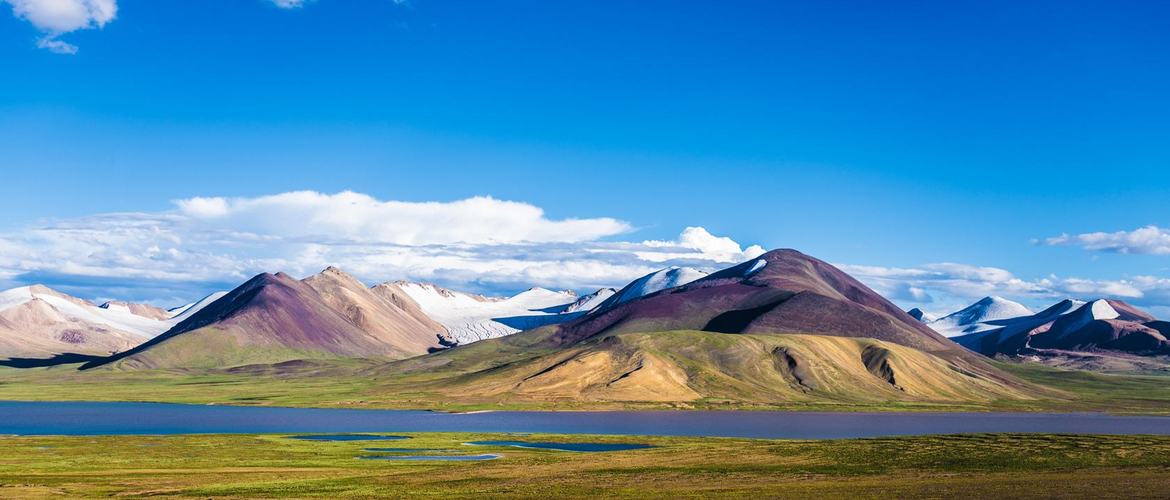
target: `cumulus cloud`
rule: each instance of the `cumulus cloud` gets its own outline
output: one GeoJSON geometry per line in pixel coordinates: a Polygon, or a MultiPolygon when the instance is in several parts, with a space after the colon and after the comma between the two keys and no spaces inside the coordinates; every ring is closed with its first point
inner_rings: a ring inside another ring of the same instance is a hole
{"type": "Polygon", "coordinates": [[[330,194],[305,191],[247,198],[202,197],[177,200],[172,211],[104,214],[49,222],[0,236],[0,277],[12,284],[43,281],[59,284],[85,284],[89,290],[73,290],[88,296],[109,296],[112,283],[130,298],[164,299],[235,285],[256,273],[280,271],[303,276],[335,264],[371,283],[396,279],[424,280],[480,292],[504,292],[535,285],[583,290],[605,286],[620,286],[637,277],[669,265],[688,265],[712,270],[759,255],[763,249],[754,245],[745,250],[736,242],[698,227],[685,229],[676,240],[642,242],[613,240],[633,230],[629,223],[608,217],[550,219],[539,206],[483,196],[449,202],[408,202],[379,200],[364,194],[349,192],[330,194]],[[142,283],[146,290],[134,291],[134,284],[142,283]]]}
{"type": "Polygon", "coordinates": [[[84,29],[101,28],[116,18],[118,8],[116,0],[0,0],[0,3],[9,3],[16,17],[26,20],[43,33],[43,37],[38,42],[38,47],[60,54],[74,54],[79,49],[74,45],[59,39],[61,35],[84,29]]]}
{"type": "Polygon", "coordinates": [[[714,236],[702,227],[686,227],[676,241],[647,240],[641,243],[648,249],[635,252],[641,259],[653,262],[663,262],[671,260],[690,258],[696,258],[722,262],[741,262],[755,258],[766,252],[760,245],[753,245],[744,250],[737,242],[730,238],[714,236]]]}
{"type": "Polygon", "coordinates": [[[1137,254],[1170,255],[1170,230],[1151,225],[1131,231],[1101,232],[1086,233],[1074,235],[1065,234],[1045,239],[1044,244],[1055,246],[1078,246],[1090,251],[1127,254],[1137,254]]]}
{"type": "Polygon", "coordinates": [[[488,197],[477,197],[448,203],[428,202],[379,201],[367,195],[353,192],[323,194],[308,190],[254,198],[195,198],[177,201],[179,213],[206,226],[260,234],[278,235],[284,238],[309,238],[409,245],[464,243],[491,244],[533,242],[572,242],[589,241],[626,232],[632,228],[627,223],[611,218],[548,220],[541,208],[525,203],[503,201],[488,197]]]}

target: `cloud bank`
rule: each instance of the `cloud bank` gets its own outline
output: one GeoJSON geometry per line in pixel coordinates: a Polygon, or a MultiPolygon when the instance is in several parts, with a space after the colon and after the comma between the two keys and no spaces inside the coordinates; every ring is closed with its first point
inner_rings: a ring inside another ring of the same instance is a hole
{"type": "Polygon", "coordinates": [[[1077,246],[1090,251],[1110,253],[1133,254],[1170,255],[1170,230],[1151,225],[1131,231],[1103,232],[1084,233],[1075,235],[1064,234],[1046,239],[1042,243],[1052,246],[1077,246]]]}
{"type": "Polygon", "coordinates": [[[629,223],[609,217],[552,219],[533,204],[482,197],[446,202],[413,202],[381,200],[354,191],[331,194],[303,191],[247,198],[201,197],[177,200],[170,211],[117,213],[53,221],[0,236],[0,279],[13,284],[45,281],[94,298],[114,288],[134,299],[184,300],[215,287],[231,287],[259,272],[285,271],[302,277],[334,264],[372,283],[396,279],[423,280],[483,292],[510,291],[535,285],[583,290],[605,286],[620,286],[639,276],[669,265],[689,265],[713,270],[762,254],[761,246],[742,247],[730,238],[717,236],[700,227],[685,228],[676,240],[620,241],[634,229],[629,223]]]}
{"type": "MultiPolygon", "coordinates": [[[[610,217],[552,218],[535,205],[483,196],[444,202],[384,201],[362,193],[301,191],[245,198],[201,197],[176,200],[171,209],[157,212],[114,213],[45,222],[0,235],[0,287],[41,282],[87,298],[117,298],[152,301],[160,305],[177,305],[214,290],[231,288],[260,272],[284,271],[296,276],[310,275],[329,265],[336,265],[371,283],[400,279],[428,281],[464,290],[495,294],[508,293],[532,286],[583,290],[622,285],[637,277],[672,264],[714,270],[757,257],[765,251],[759,244],[746,246],[701,227],[687,227],[671,240],[632,238],[636,231],[631,223],[610,217]]],[[[906,268],[845,264],[836,265],[894,301],[941,311],[954,310],[986,295],[1002,295],[1036,305],[1065,298],[1113,297],[1156,309],[1170,305],[1170,279],[1144,275],[1111,281],[1052,276],[1025,280],[1006,269],[957,263],[935,263],[906,268]]]]}
{"type": "Polygon", "coordinates": [[[1139,276],[1117,280],[1095,280],[1051,275],[1040,279],[1025,280],[1005,269],[954,263],[938,263],[909,268],[898,268],[857,265],[839,265],[846,271],[884,295],[899,302],[923,305],[937,304],[936,310],[949,312],[984,296],[1000,295],[1028,302],[1044,304],[1067,298],[1118,298],[1141,306],[1162,307],[1170,306],[1170,279],[1151,276],[1139,276]]]}

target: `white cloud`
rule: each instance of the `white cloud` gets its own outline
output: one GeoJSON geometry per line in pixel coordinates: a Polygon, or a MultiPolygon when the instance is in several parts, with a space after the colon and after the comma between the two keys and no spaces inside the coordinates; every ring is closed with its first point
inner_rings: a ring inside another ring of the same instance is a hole
{"type": "MultiPolygon", "coordinates": [[[[277,7],[284,9],[293,9],[302,7],[313,0],[268,0],[277,7]]],[[[406,0],[390,0],[397,5],[404,5],[409,2],[406,0]]]]}
{"type": "Polygon", "coordinates": [[[541,208],[525,203],[503,201],[488,197],[476,197],[448,203],[432,202],[379,201],[367,195],[353,192],[323,194],[308,190],[254,198],[194,198],[177,202],[180,214],[207,226],[285,238],[309,238],[406,245],[465,243],[490,244],[533,242],[573,242],[590,241],[627,232],[631,229],[630,224],[611,218],[548,220],[541,208]]]}
{"type": "Polygon", "coordinates": [[[38,41],[38,47],[62,54],[74,54],[78,50],[76,46],[58,39],[61,35],[83,29],[100,28],[115,19],[118,8],[116,0],[0,0],[11,5],[14,15],[29,22],[45,35],[38,41]]]}
{"type": "Polygon", "coordinates": [[[305,4],[307,0],[270,0],[278,7],[288,9],[301,7],[305,4]]]}
{"type": "Polygon", "coordinates": [[[730,238],[714,236],[703,227],[686,227],[676,241],[647,240],[641,243],[649,249],[635,252],[638,257],[644,260],[652,262],[662,262],[679,259],[702,259],[725,263],[740,262],[755,258],[765,253],[764,249],[756,244],[744,249],[739,244],[730,238]]]}
{"type": "MultiPolygon", "coordinates": [[[[0,280],[12,284],[44,281],[84,295],[181,302],[209,290],[233,286],[260,272],[284,271],[301,277],[335,264],[371,283],[396,279],[424,280],[479,292],[513,291],[535,285],[582,290],[604,286],[621,286],[634,278],[669,265],[684,265],[713,270],[751,259],[764,252],[758,245],[746,246],[701,227],[688,227],[672,240],[628,240],[620,237],[633,231],[630,223],[607,217],[552,219],[539,206],[483,196],[448,202],[410,202],[383,200],[352,192],[331,194],[303,191],[247,198],[203,197],[176,200],[174,209],[159,212],[115,213],[46,222],[0,236],[0,280]]],[[[929,305],[934,310],[956,309],[986,295],[1002,295],[1037,306],[1065,298],[1115,297],[1148,307],[1170,307],[1170,279],[1148,275],[1107,281],[1055,276],[1026,280],[1002,268],[953,263],[937,263],[905,268],[858,265],[838,265],[890,299],[906,304],[929,305]]]]}
{"type": "Polygon", "coordinates": [[[1170,255],[1170,230],[1151,225],[1131,231],[1103,232],[1086,233],[1074,235],[1065,234],[1045,239],[1044,244],[1055,246],[1079,246],[1087,250],[1112,253],[1135,254],[1170,255]]]}
{"type": "Polygon", "coordinates": [[[45,49],[58,54],[72,55],[77,53],[79,49],[76,45],[53,38],[43,38],[37,41],[38,48],[45,49]]]}
{"type": "Polygon", "coordinates": [[[712,270],[755,256],[761,249],[757,245],[742,251],[738,243],[700,228],[686,228],[675,241],[632,242],[608,240],[632,230],[628,223],[608,217],[549,219],[540,208],[530,204],[483,197],[447,202],[382,201],[360,193],[295,192],[250,198],[201,197],[175,201],[175,209],[162,212],[106,214],[56,221],[0,236],[0,276],[11,276],[9,283],[52,280],[58,284],[89,283],[88,296],[113,295],[107,289],[112,282],[129,289],[143,282],[151,297],[180,297],[213,287],[233,286],[257,273],[280,271],[303,276],[335,264],[371,283],[395,279],[427,280],[478,291],[514,290],[534,285],[578,289],[623,285],[634,278],[669,265],[689,265],[712,270]],[[652,259],[643,258],[643,252],[655,253],[652,259]]]}

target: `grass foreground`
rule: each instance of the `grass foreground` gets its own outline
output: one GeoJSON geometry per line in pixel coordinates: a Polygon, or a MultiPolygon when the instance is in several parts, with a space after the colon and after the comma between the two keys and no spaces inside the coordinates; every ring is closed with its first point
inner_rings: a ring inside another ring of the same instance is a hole
{"type": "Polygon", "coordinates": [[[443,497],[740,497],[756,495],[772,498],[1008,497],[1094,497],[1139,498],[1163,496],[1170,484],[1170,437],[1134,436],[996,435],[932,436],[815,441],[694,438],[423,433],[404,441],[314,442],[273,435],[101,436],[97,437],[0,437],[0,496],[8,498],[121,496],[214,497],[366,497],[420,495],[443,497]],[[598,453],[579,453],[515,448],[464,446],[464,442],[488,439],[515,439],[566,442],[634,442],[655,445],[651,449],[598,453]],[[372,446],[451,450],[442,453],[503,455],[497,460],[478,462],[381,461],[356,459],[372,446]]]}
{"type": "Polygon", "coordinates": [[[424,372],[407,376],[386,373],[383,364],[367,360],[298,361],[295,365],[261,365],[225,370],[130,370],[99,369],[79,372],[74,365],[34,369],[0,368],[0,400],[35,401],[112,401],[339,408],[425,409],[445,411],[505,410],[627,410],[672,409],[819,411],[1034,411],[1065,412],[1076,411],[1158,415],[1170,414],[1170,376],[1110,374],[1053,368],[1033,364],[995,363],[998,368],[1029,382],[1050,389],[1050,397],[1028,400],[1002,400],[972,403],[915,401],[793,401],[751,402],[714,398],[685,402],[614,402],[565,399],[540,401],[503,396],[489,398],[457,397],[431,389],[445,379],[424,372]]]}

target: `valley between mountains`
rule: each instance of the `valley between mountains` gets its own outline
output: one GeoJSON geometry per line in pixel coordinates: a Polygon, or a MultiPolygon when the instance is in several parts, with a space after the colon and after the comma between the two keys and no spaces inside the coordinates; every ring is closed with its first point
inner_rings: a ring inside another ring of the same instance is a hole
{"type": "Polygon", "coordinates": [[[237,287],[171,310],[119,302],[94,304],[38,285],[0,292],[0,393],[0,399],[35,400],[160,401],[246,405],[341,406],[462,410],[501,408],[760,408],[862,410],[1099,410],[1158,414],[1170,409],[1170,391],[1159,374],[1168,348],[1166,324],[1126,303],[1109,300],[1065,301],[1039,313],[1001,298],[988,298],[938,320],[919,310],[906,312],[833,265],[793,250],[776,250],[712,274],[688,268],[663,268],[617,289],[605,288],[586,295],[535,288],[507,298],[491,298],[420,283],[392,282],[369,286],[335,267],[301,280],[282,273],[258,275],[237,287]]]}

